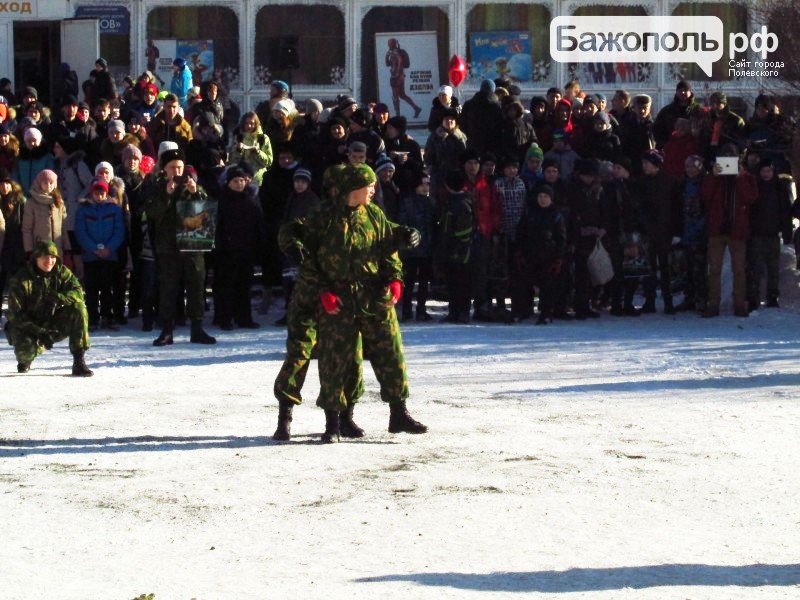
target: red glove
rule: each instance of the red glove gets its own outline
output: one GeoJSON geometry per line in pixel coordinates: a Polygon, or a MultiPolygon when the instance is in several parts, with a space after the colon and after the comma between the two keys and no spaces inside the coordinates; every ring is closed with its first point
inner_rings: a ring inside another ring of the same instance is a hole
{"type": "Polygon", "coordinates": [[[561,259],[558,259],[554,260],[550,268],[550,273],[554,275],[556,275],[560,274],[562,266],[562,261],[561,259]]]}
{"type": "Polygon", "coordinates": [[[339,313],[342,302],[339,296],[327,290],[325,290],[320,293],[320,300],[324,310],[328,314],[335,314],[339,313]]]}
{"type": "Polygon", "coordinates": [[[403,290],[403,284],[398,280],[392,280],[388,285],[389,292],[392,300],[392,304],[397,304],[402,296],[403,290]]]}

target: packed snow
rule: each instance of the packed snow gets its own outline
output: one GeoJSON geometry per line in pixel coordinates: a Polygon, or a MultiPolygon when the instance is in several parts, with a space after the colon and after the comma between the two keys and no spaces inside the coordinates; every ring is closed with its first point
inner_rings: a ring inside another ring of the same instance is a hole
{"type": "Polygon", "coordinates": [[[277,411],[271,388],[283,356],[285,330],[270,326],[254,331],[219,332],[216,347],[189,345],[187,330],[179,329],[174,347],[152,348],[153,335],[131,329],[95,335],[87,360],[96,373],[92,379],[69,378],[70,356],[64,342],[35,362],[30,373],[17,376],[11,347],[0,350],[0,513],[2,520],[0,587],[4,598],[128,600],[147,592],[158,600],[262,598],[488,598],[558,596],[581,598],[800,598],[800,495],[797,386],[800,381],[800,277],[786,269],[781,309],[762,309],[748,318],[651,315],[537,326],[409,324],[403,326],[411,388],[410,413],[431,428],[427,435],[388,434],[388,407],[379,401],[377,383],[366,364],[367,394],[356,410],[356,421],[367,430],[367,438],[330,445],[319,444],[325,416],[313,403],[318,389],[316,362],[309,371],[304,405],[295,410],[291,443],[273,442],[277,411]]]}

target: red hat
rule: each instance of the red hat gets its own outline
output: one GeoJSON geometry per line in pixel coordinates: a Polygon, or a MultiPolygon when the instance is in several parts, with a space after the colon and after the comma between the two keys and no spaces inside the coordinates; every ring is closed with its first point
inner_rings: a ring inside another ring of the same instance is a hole
{"type": "Polygon", "coordinates": [[[103,180],[99,179],[95,179],[91,185],[91,190],[94,191],[98,189],[101,189],[107,193],[108,193],[109,189],[108,183],[103,180]]]}
{"type": "Polygon", "coordinates": [[[151,83],[146,86],[145,87],[145,91],[157,96],[158,94],[158,88],[155,84],[151,83]]]}

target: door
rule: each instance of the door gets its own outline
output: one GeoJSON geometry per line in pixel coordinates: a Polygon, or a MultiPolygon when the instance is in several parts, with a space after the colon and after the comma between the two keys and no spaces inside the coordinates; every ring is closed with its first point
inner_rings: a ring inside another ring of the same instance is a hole
{"type": "MultiPolygon", "coordinates": [[[[0,23],[0,72],[4,73],[6,77],[14,79],[14,59],[13,36],[13,23],[9,21],[0,23]]],[[[16,84],[12,80],[12,89],[16,89],[16,84]]]]}
{"type": "Polygon", "coordinates": [[[95,19],[69,19],[61,21],[61,62],[68,63],[72,69],[78,74],[79,82],[82,82],[95,67],[95,61],[100,57],[99,30],[99,21],[95,19]]]}

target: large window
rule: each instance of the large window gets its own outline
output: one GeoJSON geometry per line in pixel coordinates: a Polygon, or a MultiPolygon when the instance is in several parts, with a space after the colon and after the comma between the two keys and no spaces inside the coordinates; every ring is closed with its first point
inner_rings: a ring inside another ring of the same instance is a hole
{"type": "MultiPolygon", "coordinates": [[[[378,7],[370,10],[363,19],[362,27],[361,70],[362,76],[361,101],[374,101],[378,99],[378,78],[376,56],[376,33],[435,31],[438,51],[438,73],[433,73],[433,83],[436,85],[447,82],[447,68],[449,57],[448,15],[438,8],[426,7],[378,7]]],[[[381,61],[386,49],[381,48],[381,61]]]]}
{"type": "Polygon", "coordinates": [[[254,85],[265,85],[273,79],[291,80],[293,84],[328,85],[338,85],[344,81],[345,50],[345,28],[344,15],[337,7],[325,5],[270,5],[262,8],[257,12],[254,66],[254,85]],[[296,52],[296,67],[290,70],[286,67],[293,64],[292,47],[296,52]]]}
{"type": "Polygon", "coordinates": [[[476,83],[485,78],[494,79],[504,75],[520,85],[543,85],[551,83],[554,73],[549,51],[549,25],[552,17],[550,11],[544,6],[533,4],[480,4],[470,10],[467,20],[467,60],[470,65],[470,78],[476,83]],[[507,32],[508,36],[502,40],[501,36],[507,32]]]}
{"type": "MultiPolygon", "coordinates": [[[[694,3],[686,2],[678,5],[672,14],[676,16],[715,16],[721,18],[723,25],[723,54],[721,59],[713,64],[711,80],[729,80],[733,78],[728,76],[729,62],[728,43],[730,34],[738,32],[747,33],[748,27],[747,9],[742,5],[731,3],[694,3]]],[[[676,64],[670,67],[674,79],[707,80],[707,76],[697,65],[693,64],[676,64]]],[[[745,59],[745,54],[736,55],[738,59],[745,59]]]]}
{"type": "MultiPolygon", "coordinates": [[[[568,78],[573,79],[577,78],[581,83],[584,89],[589,88],[593,85],[619,85],[634,86],[638,85],[649,86],[655,84],[656,78],[653,63],[629,63],[625,62],[605,63],[598,62],[596,63],[568,63],[568,78]]],[[[607,5],[580,7],[574,12],[574,16],[610,16],[619,17],[621,21],[628,16],[647,16],[644,8],[640,6],[615,6],[607,5]]]]}
{"type": "MultiPolygon", "coordinates": [[[[149,13],[147,19],[147,40],[176,40],[179,54],[189,53],[189,60],[212,61],[214,70],[221,70],[224,79],[230,87],[241,87],[239,76],[239,37],[238,20],[234,12],[229,8],[213,6],[192,7],[156,8],[149,13]],[[206,41],[211,41],[213,45],[208,47],[206,41]],[[191,49],[181,53],[181,48],[191,49]],[[197,51],[191,52],[192,47],[197,51]]],[[[211,73],[203,73],[198,76],[203,79],[210,77],[211,73]]]]}

